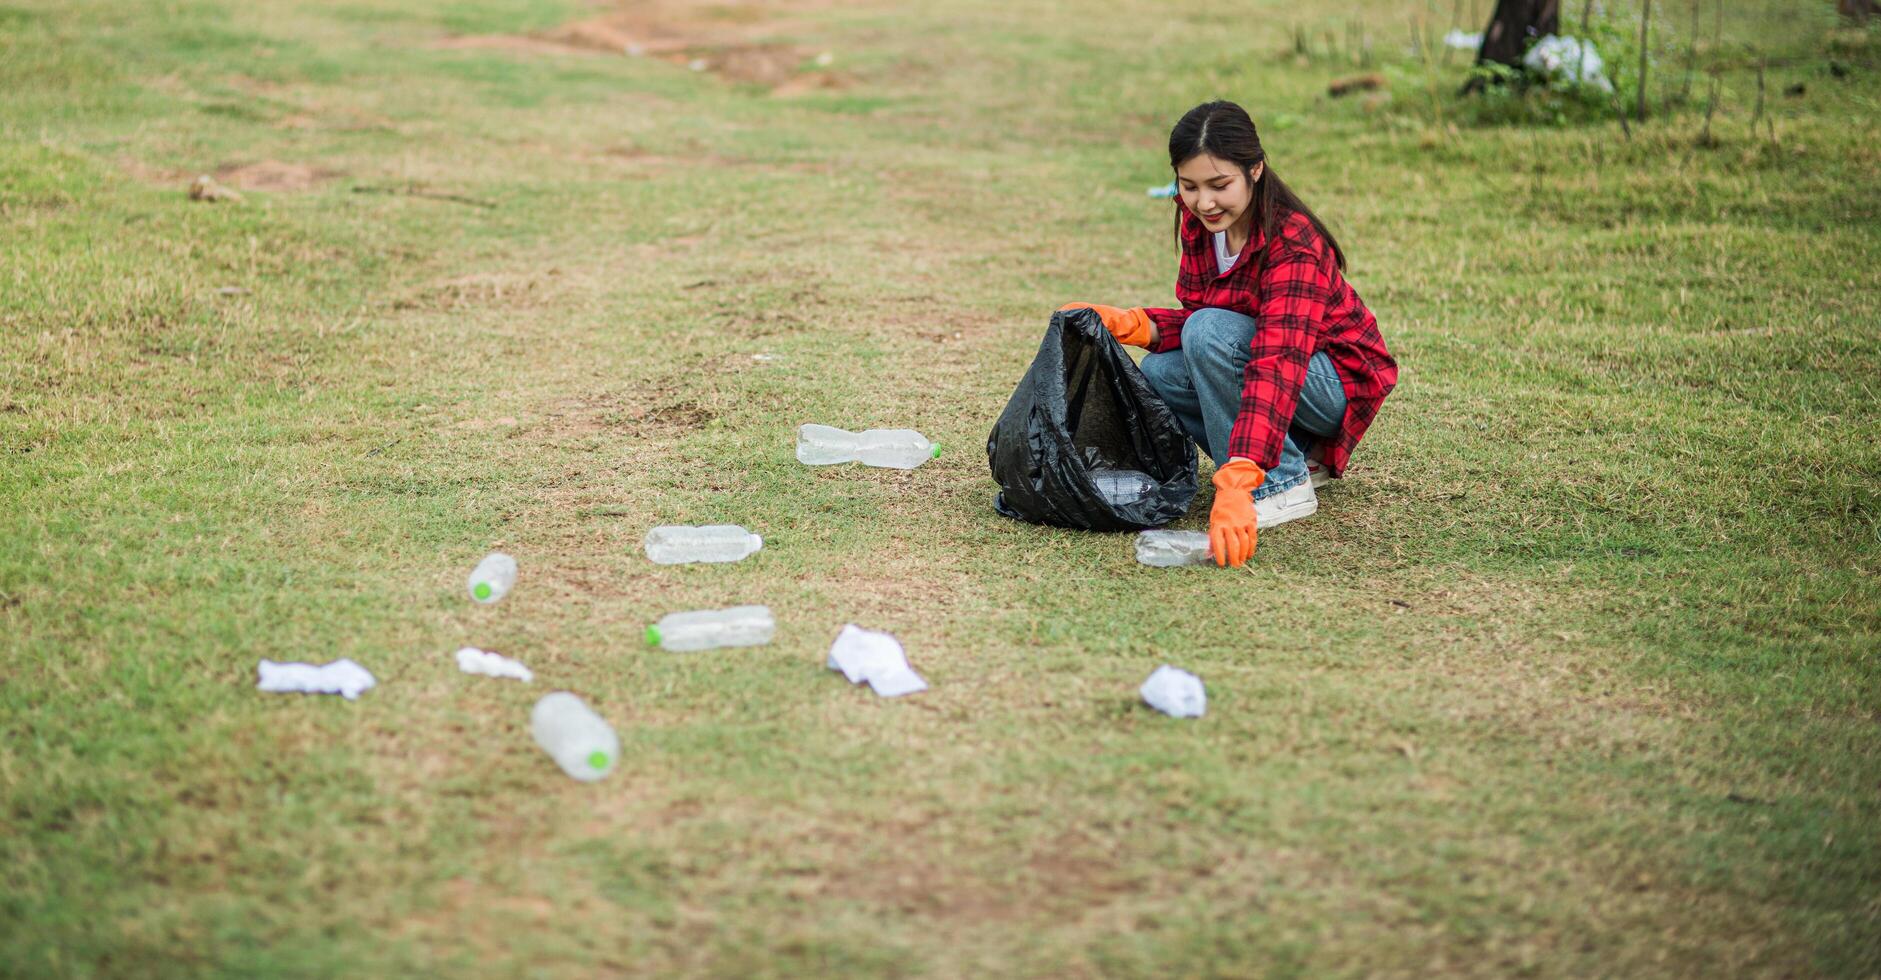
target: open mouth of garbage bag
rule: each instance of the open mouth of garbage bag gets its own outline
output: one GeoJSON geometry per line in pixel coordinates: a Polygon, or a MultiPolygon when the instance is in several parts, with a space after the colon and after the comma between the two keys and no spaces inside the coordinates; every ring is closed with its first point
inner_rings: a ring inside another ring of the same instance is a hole
{"type": "Polygon", "coordinates": [[[1036,356],[988,438],[988,458],[993,477],[1002,489],[993,502],[997,512],[1015,519],[1077,529],[1121,531],[1161,526],[1185,513],[1197,489],[1195,445],[1125,351],[1106,330],[1095,310],[1081,309],[1055,312],[1036,356]]]}

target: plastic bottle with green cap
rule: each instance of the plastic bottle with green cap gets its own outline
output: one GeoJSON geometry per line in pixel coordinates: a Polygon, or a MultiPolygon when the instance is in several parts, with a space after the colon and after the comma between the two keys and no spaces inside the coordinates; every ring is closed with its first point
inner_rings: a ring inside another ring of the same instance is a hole
{"type": "Polygon", "coordinates": [[[672,652],[688,652],[728,647],[765,645],[773,639],[776,623],[768,606],[749,605],[717,610],[706,610],[672,613],[647,628],[645,637],[648,644],[672,652]]]}
{"type": "Polygon", "coordinates": [[[941,450],[940,444],[931,442],[917,431],[909,429],[872,429],[858,433],[820,424],[806,424],[799,427],[796,454],[799,461],[807,465],[829,465],[856,461],[874,467],[913,469],[938,456],[941,450]]]}
{"type": "Polygon", "coordinates": [[[477,602],[486,604],[498,601],[508,594],[513,587],[517,577],[517,564],[514,558],[501,552],[493,552],[481,560],[470,575],[467,584],[469,595],[477,602]]]}
{"type": "Polygon", "coordinates": [[[610,725],[574,694],[563,690],[546,695],[535,703],[531,713],[531,731],[536,742],[572,778],[585,782],[598,781],[614,769],[619,760],[620,748],[618,737],[610,725]]]}

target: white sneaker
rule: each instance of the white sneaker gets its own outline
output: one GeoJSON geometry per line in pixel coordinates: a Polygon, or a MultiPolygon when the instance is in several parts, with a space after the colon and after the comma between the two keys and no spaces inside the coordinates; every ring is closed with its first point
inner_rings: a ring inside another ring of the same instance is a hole
{"type": "Polygon", "coordinates": [[[1310,481],[1277,494],[1253,500],[1258,529],[1263,530],[1291,521],[1311,516],[1317,511],[1317,495],[1310,481]]]}
{"type": "Polygon", "coordinates": [[[1310,485],[1315,489],[1321,488],[1327,485],[1331,480],[1330,474],[1318,460],[1308,460],[1307,469],[1310,485]]]}

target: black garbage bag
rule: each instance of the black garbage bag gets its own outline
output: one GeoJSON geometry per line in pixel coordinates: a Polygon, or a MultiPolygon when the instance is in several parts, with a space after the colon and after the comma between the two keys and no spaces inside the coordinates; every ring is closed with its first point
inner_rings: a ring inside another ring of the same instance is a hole
{"type": "Polygon", "coordinates": [[[993,504],[999,513],[1023,521],[1107,532],[1162,526],[1185,513],[1198,487],[1195,445],[1125,351],[1106,330],[1095,310],[1082,309],[1055,313],[1036,356],[989,436],[987,449],[992,475],[1001,488],[993,504]]]}

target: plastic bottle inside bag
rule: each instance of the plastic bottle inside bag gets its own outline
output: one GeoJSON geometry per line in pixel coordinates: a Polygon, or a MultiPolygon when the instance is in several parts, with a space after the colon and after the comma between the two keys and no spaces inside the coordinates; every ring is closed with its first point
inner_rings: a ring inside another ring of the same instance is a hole
{"type": "Polygon", "coordinates": [[[1113,505],[1123,506],[1135,503],[1157,490],[1159,484],[1147,474],[1135,470],[1097,469],[1090,473],[1100,495],[1113,505]]]}

